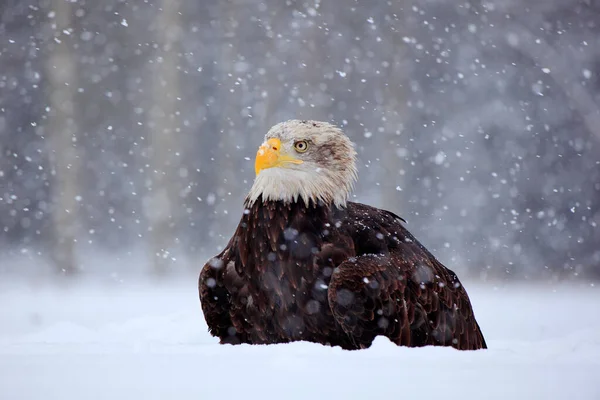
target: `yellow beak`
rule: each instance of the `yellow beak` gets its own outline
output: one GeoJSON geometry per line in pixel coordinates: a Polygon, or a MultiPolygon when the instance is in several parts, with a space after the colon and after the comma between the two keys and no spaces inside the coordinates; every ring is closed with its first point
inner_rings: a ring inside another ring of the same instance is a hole
{"type": "Polygon", "coordinates": [[[285,166],[286,163],[297,164],[302,164],[303,161],[295,158],[281,151],[281,141],[276,138],[271,138],[261,145],[258,150],[255,161],[255,172],[257,176],[262,170],[275,167],[280,167],[285,166]]]}

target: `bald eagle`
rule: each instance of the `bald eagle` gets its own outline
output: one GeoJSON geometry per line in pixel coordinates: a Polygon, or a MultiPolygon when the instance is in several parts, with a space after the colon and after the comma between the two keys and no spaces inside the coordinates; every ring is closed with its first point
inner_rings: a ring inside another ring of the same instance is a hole
{"type": "Polygon", "coordinates": [[[291,120],[276,125],[269,130],[257,153],[255,163],[256,178],[245,200],[245,209],[233,236],[222,252],[207,262],[201,271],[199,285],[201,305],[210,333],[228,344],[266,344],[307,341],[349,349],[369,348],[376,336],[382,335],[398,345],[415,347],[428,345],[449,346],[463,350],[486,348],[486,343],[474,315],[468,295],[455,273],[444,266],[403,227],[403,219],[391,212],[347,200],[357,176],[354,145],[339,128],[326,122],[291,120]]]}

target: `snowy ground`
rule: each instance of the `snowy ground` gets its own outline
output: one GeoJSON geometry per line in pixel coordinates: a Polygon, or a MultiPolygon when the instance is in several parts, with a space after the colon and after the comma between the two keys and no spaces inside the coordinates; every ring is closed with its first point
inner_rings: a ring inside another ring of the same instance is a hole
{"type": "Polygon", "coordinates": [[[161,285],[145,284],[81,284],[64,287],[47,284],[0,284],[0,399],[237,399],[378,399],[600,399],[600,288],[582,285],[545,287],[466,285],[490,349],[476,352],[461,352],[445,348],[400,349],[384,339],[378,340],[371,349],[353,352],[306,343],[271,346],[221,346],[208,334],[199,306],[194,279],[161,285]]]}

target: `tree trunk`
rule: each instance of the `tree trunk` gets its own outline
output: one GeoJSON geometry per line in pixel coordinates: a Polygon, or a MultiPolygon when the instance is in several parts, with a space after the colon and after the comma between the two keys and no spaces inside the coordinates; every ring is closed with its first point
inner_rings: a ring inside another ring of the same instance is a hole
{"type": "Polygon", "coordinates": [[[219,244],[224,245],[234,227],[234,219],[229,216],[242,213],[242,204],[237,194],[241,193],[240,186],[242,179],[240,171],[241,163],[241,152],[237,150],[245,147],[246,138],[242,127],[243,121],[241,114],[243,106],[244,85],[237,85],[235,81],[239,74],[236,70],[236,66],[240,60],[240,45],[239,22],[241,15],[239,10],[243,8],[245,2],[237,1],[219,2],[220,29],[220,44],[219,59],[220,85],[218,96],[221,112],[219,135],[217,146],[215,165],[215,173],[217,177],[215,198],[210,201],[214,201],[215,219],[211,229],[216,237],[219,244]]]}
{"type": "Polygon", "coordinates": [[[162,0],[162,8],[157,17],[156,38],[158,45],[152,71],[152,93],[153,103],[149,115],[151,167],[149,171],[150,192],[145,202],[145,214],[149,220],[150,240],[152,255],[153,272],[157,275],[163,275],[167,273],[172,258],[170,254],[174,245],[175,225],[178,221],[178,212],[180,208],[177,172],[176,165],[179,159],[178,142],[177,137],[179,133],[176,120],[177,104],[180,91],[178,77],[176,44],[180,39],[179,0],[162,0]]]}
{"type": "Polygon", "coordinates": [[[46,65],[49,84],[49,102],[50,106],[47,136],[49,140],[50,159],[54,181],[52,187],[52,197],[53,209],[52,220],[54,236],[52,250],[52,258],[59,274],[73,275],[78,269],[75,251],[77,238],[78,192],[77,178],[80,160],[77,139],[77,125],[75,107],[76,85],[76,65],[70,47],[71,38],[70,33],[72,18],[70,3],[63,0],[55,0],[53,26],[55,35],[46,65]]]}
{"type": "MultiPolygon", "coordinates": [[[[407,88],[413,66],[409,63],[406,51],[400,38],[405,35],[399,35],[392,31],[387,39],[393,43],[394,50],[389,59],[390,67],[385,70],[381,83],[382,91],[382,100],[380,106],[384,111],[385,119],[384,125],[385,133],[376,136],[379,141],[378,146],[381,150],[381,156],[383,171],[386,175],[382,189],[382,207],[402,214],[408,207],[406,196],[402,191],[406,189],[404,170],[405,157],[399,150],[407,145],[408,138],[403,126],[409,122],[410,116],[407,104],[410,94],[407,88]]],[[[408,33],[416,30],[414,18],[404,18],[397,30],[408,33]]]]}

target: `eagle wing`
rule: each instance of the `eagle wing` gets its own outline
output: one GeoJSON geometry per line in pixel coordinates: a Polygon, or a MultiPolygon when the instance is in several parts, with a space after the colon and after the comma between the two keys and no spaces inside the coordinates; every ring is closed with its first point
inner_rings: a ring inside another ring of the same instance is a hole
{"type": "Polygon", "coordinates": [[[451,346],[461,350],[486,348],[485,340],[475,319],[469,298],[466,291],[454,273],[445,267],[406,230],[400,218],[393,213],[356,203],[348,203],[343,220],[343,230],[353,239],[356,255],[340,263],[332,276],[328,291],[328,299],[334,317],[359,348],[369,347],[375,337],[379,335],[385,336],[398,345],[413,346],[435,345],[451,346]]]}
{"type": "Polygon", "coordinates": [[[231,303],[232,290],[237,291],[243,289],[244,284],[235,270],[235,260],[238,258],[234,251],[238,237],[234,235],[223,251],[218,255],[210,259],[204,266],[200,274],[198,285],[202,310],[210,333],[220,339],[220,343],[236,344],[249,343],[246,329],[233,321],[231,316],[235,311],[235,304],[231,303]]]}
{"type": "Polygon", "coordinates": [[[204,266],[200,275],[198,284],[202,310],[211,334],[222,339],[229,337],[227,330],[231,327],[231,322],[229,316],[229,309],[230,305],[229,300],[230,295],[224,285],[224,281],[225,265],[228,263],[227,250],[209,260],[204,266]]]}

